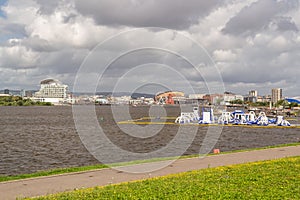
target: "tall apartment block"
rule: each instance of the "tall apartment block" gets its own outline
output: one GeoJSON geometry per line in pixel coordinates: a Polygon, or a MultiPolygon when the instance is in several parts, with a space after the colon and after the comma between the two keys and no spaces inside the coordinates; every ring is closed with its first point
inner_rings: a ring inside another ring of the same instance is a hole
{"type": "Polygon", "coordinates": [[[276,103],[280,100],[282,99],[282,89],[280,88],[273,88],[272,91],[272,103],[276,103]]]}
{"type": "Polygon", "coordinates": [[[252,97],[258,97],[258,93],[257,90],[252,90],[250,91],[249,92],[249,96],[252,97]]]}

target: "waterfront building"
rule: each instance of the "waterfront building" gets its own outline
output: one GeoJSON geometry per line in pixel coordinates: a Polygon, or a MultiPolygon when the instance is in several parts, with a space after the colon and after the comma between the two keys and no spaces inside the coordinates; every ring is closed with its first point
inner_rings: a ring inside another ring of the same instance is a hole
{"type": "Polygon", "coordinates": [[[185,97],[183,92],[175,91],[167,91],[165,92],[160,92],[156,94],[154,100],[155,98],[156,103],[161,104],[175,104],[184,103],[185,101],[185,97]]]}
{"type": "Polygon", "coordinates": [[[25,97],[33,97],[33,96],[35,92],[31,90],[26,90],[25,93],[25,97]]]}
{"type": "Polygon", "coordinates": [[[26,95],[26,91],[23,89],[21,89],[20,94],[20,95],[23,99],[26,95]]]}
{"type": "Polygon", "coordinates": [[[241,95],[235,94],[230,92],[226,92],[223,94],[208,94],[203,97],[203,99],[207,101],[209,103],[213,105],[231,105],[233,100],[234,101],[239,100],[244,101],[244,97],[241,95]]]}
{"type": "Polygon", "coordinates": [[[252,96],[248,95],[250,96],[245,96],[244,98],[244,102],[248,102],[255,103],[258,101],[258,97],[254,96],[252,96]]]}
{"type": "Polygon", "coordinates": [[[258,94],[257,90],[252,90],[250,91],[249,92],[249,97],[257,97],[258,95],[258,94]]]}
{"type": "Polygon", "coordinates": [[[265,96],[258,96],[257,98],[257,102],[265,102],[263,103],[268,102],[268,103],[271,102],[272,98],[272,96],[271,95],[267,95],[265,96]]]}
{"type": "Polygon", "coordinates": [[[191,99],[203,99],[206,94],[189,94],[188,98],[191,99]]]}
{"type": "Polygon", "coordinates": [[[41,85],[40,90],[35,93],[34,96],[33,100],[43,102],[49,102],[55,104],[63,103],[67,101],[68,95],[68,86],[64,84],[63,85],[60,81],[53,79],[46,79],[40,82],[41,85]]]}
{"type": "Polygon", "coordinates": [[[10,94],[10,93],[9,89],[4,89],[4,94],[10,94]]]}
{"type": "Polygon", "coordinates": [[[208,104],[209,102],[208,100],[210,99],[207,94],[189,94],[188,97],[185,102],[188,104],[203,105],[208,104]]]}
{"type": "Polygon", "coordinates": [[[208,94],[204,96],[203,99],[207,101],[209,104],[216,105],[220,105],[224,100],[223,96],[225,95],[222,94],[208,94]]]}
{"type": "Polygon", "coordinates": [[[244,101],[244,97],[241,95],[239,95],[231,93],[225,93],[224,96],[224,102],[220,105],[231,105],[231,101],[232,102],[237,100],[244,101]]]}
{"type": "Polygon", "coordinates": [[[111,103],[114,104],[119,104],[123,105],[130,104],[131,96],[123,96],[119,97],[111,97],[111,103]]]}
{"type": "Polygon", "coordinates": [[[282,99],[282,89],[280,88],[273,88],[272,91],[272,103],[274,104],[278,102],[278,101],[282,99]]]}
{"type": "Polygon", "coordinates": [[[249,102],[256,103],[258,100],[258,94],[257,90],[253,90],[249,91],[249,92],[248,96],[244,96],[244,100],[245,102],[249,102]]]}

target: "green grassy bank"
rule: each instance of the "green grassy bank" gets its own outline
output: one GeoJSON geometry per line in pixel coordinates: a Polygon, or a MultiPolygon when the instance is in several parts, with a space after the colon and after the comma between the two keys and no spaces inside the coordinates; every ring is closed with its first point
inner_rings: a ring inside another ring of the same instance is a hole
{"type": "Polygon", "coordinates": [[[94,188],[84,189],[36,198],[37,199],[84,199],[88,200],[101,199],[248,199],[300,199],[300,157],[294,157],[275,160],[236,165],[200,170],[165,176],[166,177],[148,179],[146,180],[94,188]]]}

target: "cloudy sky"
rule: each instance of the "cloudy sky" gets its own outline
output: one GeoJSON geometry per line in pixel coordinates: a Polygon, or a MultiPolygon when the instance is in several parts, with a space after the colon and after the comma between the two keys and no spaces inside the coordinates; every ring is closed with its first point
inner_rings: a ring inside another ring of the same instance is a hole
{"type": "Polygon", "coordinates": [[[122,0],[118,1],[100,0],[0,0],[0,89],[38,89],[40,81],[47,78],[55,78],[69,85],[71,89],[75,88],[86,91],[95,89],[105,91],[113,90],[120,91],[151,91],[156,92],[166,89],[179,90],[189,93],[193,92],[200,93],[229,91],[244,94],[253,89],[258,90],[260,95],[269,94],[272,88],[278,87],[283,88],[285,96],[300,96],[299,88],[300,84],[300,17],[299,0],[187,0],[147,0],[122,0]]]}

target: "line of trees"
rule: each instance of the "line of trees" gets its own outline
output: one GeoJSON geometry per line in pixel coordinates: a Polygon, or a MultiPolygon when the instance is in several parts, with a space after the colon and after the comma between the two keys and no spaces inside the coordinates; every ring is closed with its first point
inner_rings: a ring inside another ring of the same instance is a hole
{"type": "MultiPolygon", "coordinates": [[[[245,102],[241,100],[237,99],[237,100],[230,101],[231,104],[246,104],[252,106],[265,106],[263,107],[269,106],[269,102],[254,102],[256,103],[250,102],[245,102]]],[[[291,108],[300,106],[298,104],[294,102],[290,103],[287,101],[283,99],[284,100],[279,100],[275,105],[275,107],[278,107],[283,106],[285,108],[291,108]]]]}
{"type": "Polygon", "coordinates": [[[5,97],[0,97],[0,106],[50,106],[54,105],[48,102],[38,102],[40,101],[35,102],[30,99],[23,99],[22,97],[16,96],[9,96],[5,97]]]}
{"type": "Polygon", "coordinates": [[[285,108],[289,108],[298,107],[298,104],[294,102],[290,103],[287,101],[283,99],[284,100],[279,100],[275,105],[276,107],[283,106],[285,108]]]}

